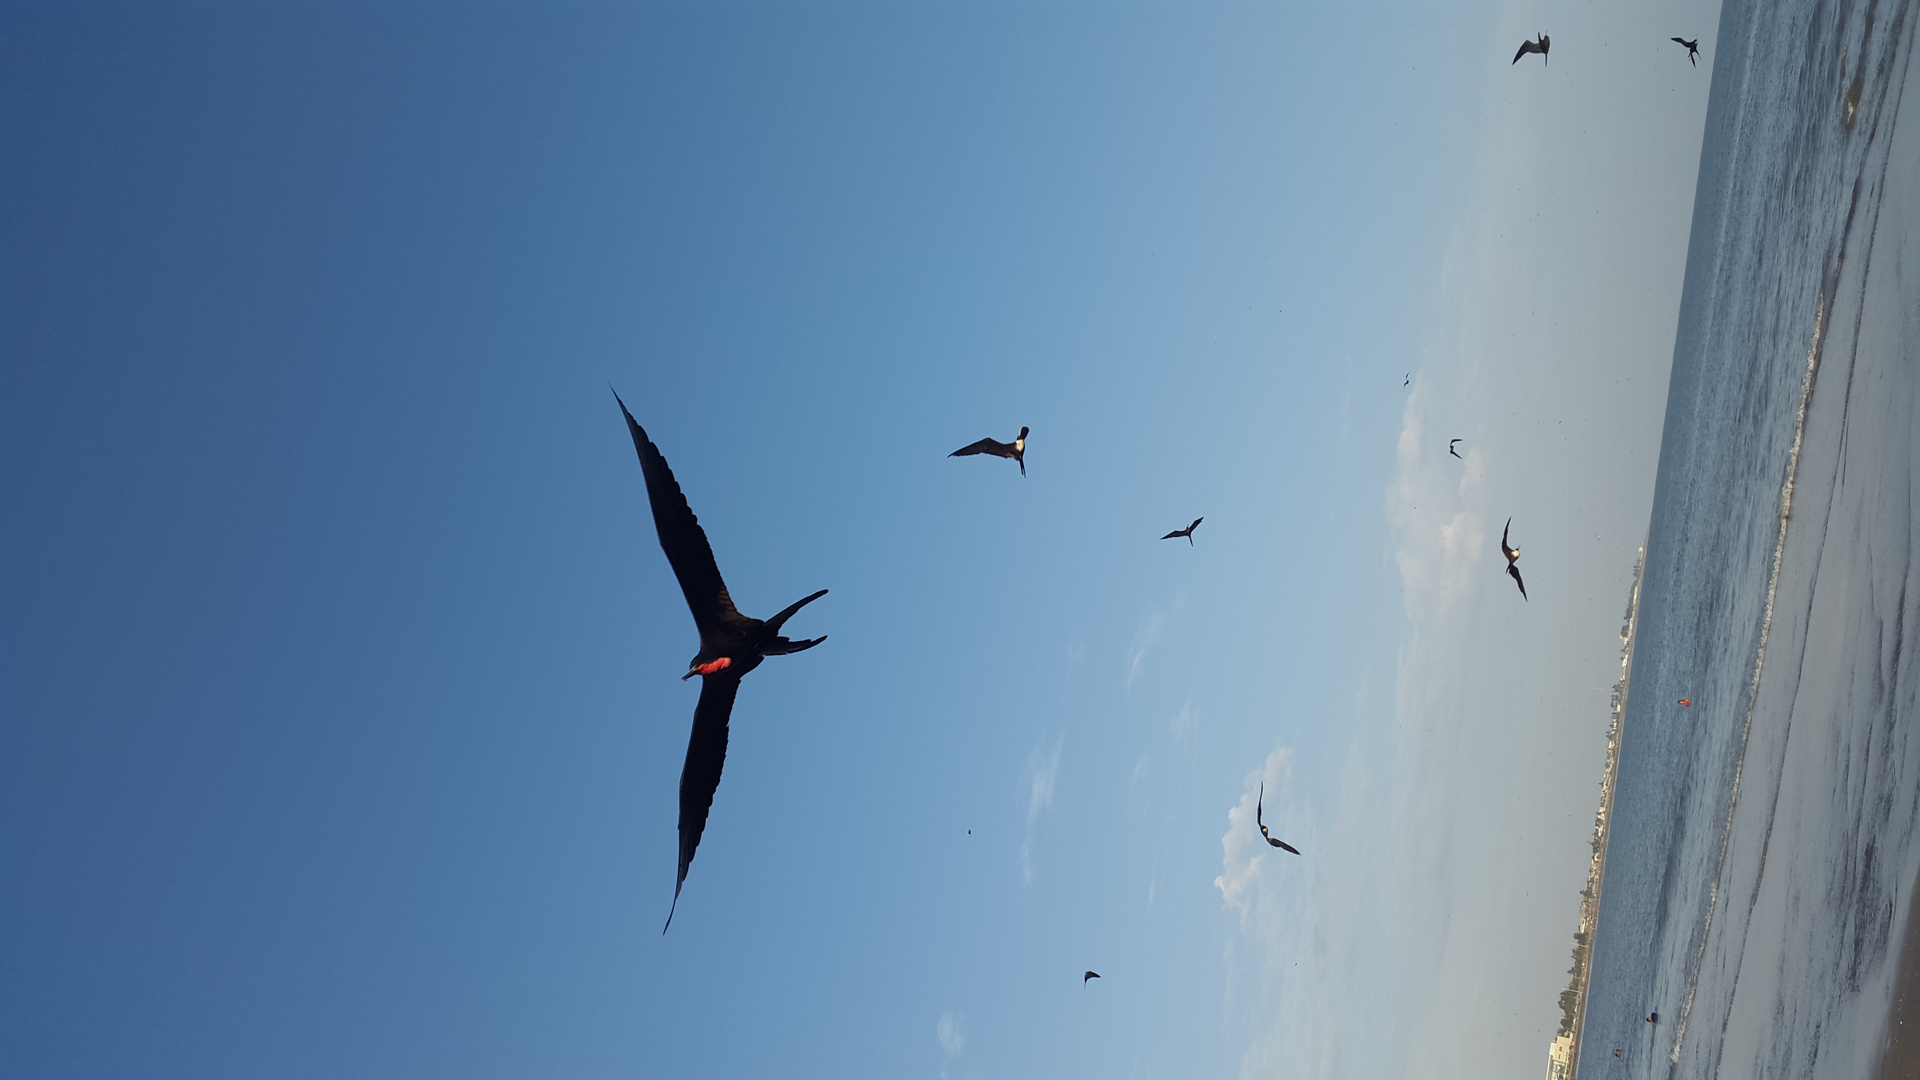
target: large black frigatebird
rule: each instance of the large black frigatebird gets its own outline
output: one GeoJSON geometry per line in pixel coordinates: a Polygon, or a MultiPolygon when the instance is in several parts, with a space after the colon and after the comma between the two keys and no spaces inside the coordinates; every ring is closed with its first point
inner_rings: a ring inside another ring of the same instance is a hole
{"type": "Polygon", "coordinates": [[[1264,824],[1262,818],[1262,808],[1264,792],[1264,784],[1262,783],[1256,806],[1256,822],[1262,835],[1271,846],[1280,848],[1299,856],[1300,851],[1287,843],[1271,836],[1268,828],[1264,824]]]}
{"type": "Polygon", "coordinates": [[[1522,594],[1523,600],[1527,600],[1526,590],[1520,573],[1517,567],[1517,561],[1520,556],[1520,550],[1516,547],[1509,547],[1507,542],[1511,521],[1510,517],[1503,529],[1503,534],[1500,543],[1501,550],[1508,563],[1506,573],[1514,579],[1522,594]]]}
{"type": "Polygon", "coordinates": [[[700,647],[682,680],[701,674],[703,680],[680,784],[679,849],[675,894],[663,935],[669,925],[706,822],[723,768],[728,739],[730,715],[741,678],[769,656],[799,652],[821,643],[826,637],[794,641],[778,634],[784,623],[802,607],[828,592],[824,588],[794,603],[766,621],[745,617],[736,609],[720,573],[709,542],[665,460],[615,392],[640,459],[659,542],[681,586],[700,637],[700,647]]]}
{"type": "Polygon", "coordinates": [[[1160,539],[1165,540],[1184,537],[1189,539],[1191,546],[1193,542],[1192,535],[1197,526],[1205,519],[1197,517],[1190,525],[1183,529],[1177,529],[1165,535],[1160,539]]]}
{"type": "Polygon", "coordinates": [[[1536,53],[1542,56],[1544,64],[1550,48],[1550,40],[1546,34],[1537,34],[1537,40],[1531,41],[1523,41],[1515,55],[1512,63],[1517,64],[1518,60],[1529,53],[1536,53]]]}
{"type": "Polygon", "coordinates": [[[952,452],[949,456],[969,456],[983,454],[1014,459],[1019,463],[1021,475],[1025,476],[1024,463],[1024,445],[1029,432],[1028,428],[1023,426],[1015,440],[1010,443],[1003,443],[991,438],[985,438],[952,452]]]}

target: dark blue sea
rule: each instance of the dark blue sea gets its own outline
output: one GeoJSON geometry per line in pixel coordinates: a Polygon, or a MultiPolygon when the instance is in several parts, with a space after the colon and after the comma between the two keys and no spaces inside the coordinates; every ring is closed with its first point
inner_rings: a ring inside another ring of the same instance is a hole
{"type": "Polygon", "coordinates": [[[1726,3],[1722,12],[1641,598],[1578,1069],[1579,1080],[1637,1077],[1871,1077],[1884,1041],[1892,982],[1920,868],[1920,745],[1914,726],[1920,638],[1920,501],[1916,420],[1920,381],[1920,80],[1910,79],[1915,3],[1726,3]]]}

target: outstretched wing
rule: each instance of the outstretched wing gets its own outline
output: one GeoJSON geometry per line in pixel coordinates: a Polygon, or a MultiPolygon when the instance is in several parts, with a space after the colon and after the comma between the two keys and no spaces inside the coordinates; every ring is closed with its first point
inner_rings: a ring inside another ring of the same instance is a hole
{"type": "Polygon", "coordinates": [[[1684,39],[1676,37],[1669,39],[1676,43],[1681,44],[1686,47],[1689,43],[1684,39]]]}
{"type": "Polygon", "coordinates": [[[1266,841],[1272,846],[1276,847],[1297,855],[1301,854],[1298,849],[1283,841],[1269,836],[1266,841]]]}
{"type": "Polygon", "coordinates": [[[1520,58],[1533,50],[1533,43],[1530,41],[1524,41],[1514,56],[1513,63],[1517,63],[1520,58]]]}
{"type": "Polygon", "coordinates": [[[950,456],[966,456],[984,454],[1005,457],[1013,457],[1013,449],[1011,445],[989,438],[985,438],[953,452],[950,456]]]}
{"type": "Polygon", "coordinates": [[[1176,530],[1162,537],[1163,540],[1177,538],[1187,535],[1186,531],[1182,530],[1176,530]]]}
{"type": "Polygon", "coordinates": [[[701,838],[721,775],[728,741],[730,715],[739,684],[739,677],[717,675],[704,677],[680,784],[679,847],[678,866],[674,899],[667,923],[669,927],[673,911],[701,838]]]}
{"type": "Polygon", "coordinates": [[[1503,530],[1500,546],[1503,555],[1511,560],[1512,556],[1511,553],[1512,549],[1508,545],[1508,537],[1510,529],[1511,519],[1510,517],[1503,528],[1503,530]]]}
{"type": "Polygon", "coordinates": [[[735,608],[716,564],[708,538],[691,510],[665,459],[616,393],[642,467],[659,542],[674,571],[703,641],[715,630],[714,636],[736,633],[746,620],[735,608]]]}
{"type": "Polygon", "coordinates": [[[1522,595],[1524,600],[1528,599],[1525,587],[1516,563],[1509,565],[1507,572],[1516,582],[1522,595]]]}

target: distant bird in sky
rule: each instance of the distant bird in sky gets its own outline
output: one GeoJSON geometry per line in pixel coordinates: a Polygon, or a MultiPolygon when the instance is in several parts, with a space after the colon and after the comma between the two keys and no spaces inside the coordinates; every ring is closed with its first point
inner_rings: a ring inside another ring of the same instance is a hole
{"type": "Polygon", "coordinates": [[[1029,429],[1023,425],[1017,438],[1011,443],[1003,443],[990,438],[985,438],[953,452],[950,457],[984,454],[1014,459],[1020,464],[1021,476],[1025,475],[1023,455],[1025,443],[1029,429]]]}
{"type": "Polygon", "coordinates": [[[1517,566],[1517,560],[1520,555],[1520,550],[1515,547],[1509,547],[1507,542],[1511,521],[1511,517],[1504,528],[1500,544],[1502,553],[1506,557],[1508,564],[1506,573],[1514,579],[1525,600],[1527,596],[1523,580],[1517,566]]]}
{"type": "Polygon", "coordinates": [[[617,395],[642,467],[659,542],[680,584],[700,636],[700,647],[682,680],[701,674],[703,681],[680,783],[679,850],[675,894],[663,935],[670,922],[705,825],[722,770],[727,746],[730,715],[741,678],[760,664],[765,656],[795,653],[818,645],[825,637],[794,641],[778,634],[784,623],[805,605],[827,593],[824,588],[792,604],[765,622],[738,613],[719,571],[707,537],[690,508],[665,459],[617,395]]]}
{"type": "Polygon", "coordinates": [[[1088,981],[1094,978],[1100,978],[1099,973],[1090,970],[1086,970],[1083,976],[1083,988],[1088,981]]]}
{"type": "Polygon", "coordinates": [[[1676,36],[1670,39],[1674,42],[1682,45],[1687,49],[1690,63],[1697,66],[1698,39],[1694,39],[1690,41],[1676,36]]]}
{"type": "Polygon", "coordinates": [[[1262,783],[1256,805],[1256,823],[1262,835],[1271,846],[1280,848],[1294,854],[1298,855],[1301,853],[1297,849],[1282,841],[1271,836],[1267,827],[1263,824],[1262,815],[1264,788],[1264,784],[1262,783]]]}
{"type": "Polygon", "coordinates": [[[1448,449],[1448,453],[1457,458],[1464,460],[1456,451],[1455,447],[1458,442],[1463,441],[1460,437],[1449,440],[1448,449]]]}
{"type": "Polygon", "coordinates": [[[1550,48],[1550,38],[1544,34],[1539,34],[1536,41],[1523,41],[1514,57],[1513,63],[1517,64],[1518,60],[1525,55],[1532,53],[1540,54],[1545,62],[1550,48]]]}
{"type": "Polygon", "coordinates": [[[1403,387],[1410,386],[1410,372],[1405,374],[1406,375],[1403,381],[1403,387]]]}
{"type": "Polygon", "coordinates": [[[1179,529],[1171,532],[1162,537],[1163,540],[1184,537],[1189,539],[1191,547],[1193,543],[1192,533],[1204,519],[1196,518],[1190,525],[1183,529],[1179,529]]]}

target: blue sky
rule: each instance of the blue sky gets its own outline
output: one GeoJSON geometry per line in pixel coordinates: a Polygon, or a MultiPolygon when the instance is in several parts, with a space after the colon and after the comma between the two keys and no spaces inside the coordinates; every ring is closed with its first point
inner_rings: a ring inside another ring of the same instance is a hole
{"type": "Polygon", "coordinates": [[[0,1062],[35,1076],[1382,1075],[1419,1071],[1427,1030],[1480,1032],[1461,1068],[1538,1060],[1556,1020],[1627,574],[1646,521],[1712,49],[1692,71],[1642,10],[1601,5],[1352,11],[1289,5],[926,5],[800,7],[10,6],[0,17],[0,448],[0,611],[0,1062]],[[760,616],[827,587],[790,629],[831,640],[746,679],[714,813],[669,935],[678,776],[697,688],[677,679],[696,647],[609,384],[618,388],[674,466],[742,609],[760,616]],[[1512,513],[1535,601],[1519,608],[1491,542],[1512,513]],[[1031,426],[1028,471],[947,451],[1031,426]],[[1252,791],[1266,782],[1268,822],[1308,854],[1250,857],[1252,791]],[[1513,45],[1543,26],[1556,38],[1550,67],[1508,66],[1513,45]],[[1194,548],[1156,538],[1205,514],[1194,548]]]}

